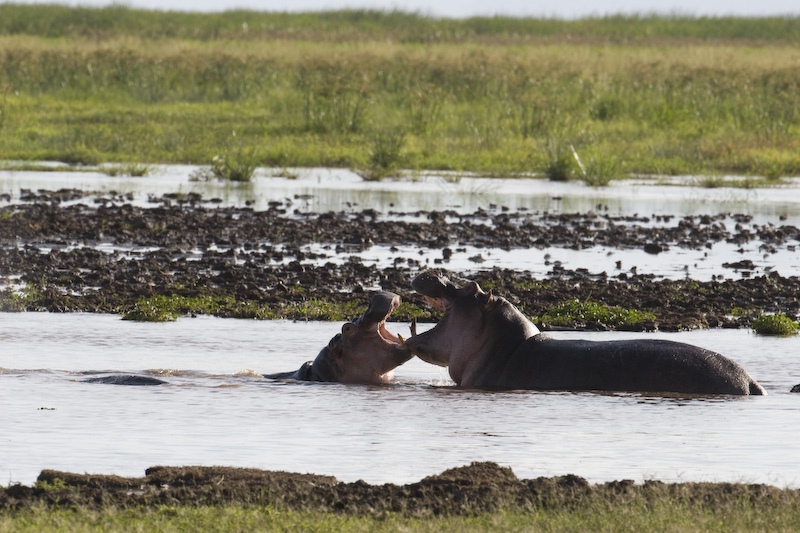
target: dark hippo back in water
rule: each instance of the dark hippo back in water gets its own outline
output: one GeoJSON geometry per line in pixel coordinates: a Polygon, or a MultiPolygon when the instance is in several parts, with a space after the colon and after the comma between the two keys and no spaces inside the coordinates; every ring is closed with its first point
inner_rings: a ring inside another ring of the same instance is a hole
{"type": "Polygon", "coordinates": [[[139,386],[155,386],[165,384],[168,382],[148,376],[125,374],[115,374],[113,375],[102,376],[85,379],[81,382],[90,383],[111,384],[116,385],[139,386]]]}

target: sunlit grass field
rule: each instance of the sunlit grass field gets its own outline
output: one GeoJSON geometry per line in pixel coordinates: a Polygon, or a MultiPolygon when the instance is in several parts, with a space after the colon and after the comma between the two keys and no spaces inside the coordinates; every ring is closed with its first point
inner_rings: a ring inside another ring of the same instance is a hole
{"type": "Polygon", "coordinates": [[[111,506],[103,509],[73,508],[27,508],[0,513],[0,531],[30,532],[81,531],[115,532],[144,531],[176,532],[191,531],[321,531],[361,532],[365,531],[464,532],[499,531],[582,531],[605,532],[629,531],[648,532],[701,532],[796,531],[800,518],[794,496],[778,501],[768,498],[752,502],[742,501],[723,510],[714,508],[714,504],[689,504],[677,498],[673,501],[644,502],[634,498],[630,502],[621,496],[587,505],[555,505],[526,510],[502,510],[459,516],[411,517],[396,513],[374,515],[310,511],[293,511],[270,507],[226,505],[222,506],[177,506],[155,505],[147,507],[122,509],[111,506]]]}
{"type": "Polygon", "coordinates": [[[633,174],[749,175],[769,180],[800,174],[800,18],[749,19],[622,16],[571,21],[502,18],[434,19],[408,13],[356,11],[305,14],[234,12],[212,14],[151,12],[119,7],[97,9],[0,4],[0,160],[55,160],[78,164],[113,162],[208,164],[215,155],[236,152],[265,167],[328,166],[360,169],[364,176],[377,179],[401,169],[444,169],[507,176],[536,173],[556,179],[580,178],[597,185],[633,174]]]}

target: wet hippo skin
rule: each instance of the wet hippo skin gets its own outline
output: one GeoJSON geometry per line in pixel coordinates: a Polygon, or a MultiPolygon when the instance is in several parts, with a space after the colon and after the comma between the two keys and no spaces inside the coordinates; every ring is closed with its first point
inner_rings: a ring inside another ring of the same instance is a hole
{"type": "Polygon", "coordinates": [[[292,379],[296,380],[353,383],[376,384],[387,383],[392,380],[394,369],[414,357],[409,349],[405,347],[403,339],[386,331],[385,321],[400,304],[400,297],[394,293],[384,291],[373,295],[369,307],[359,319],[344,324],[340,333],[334,336],[326,347],[322,349],[314,360],[304,363],[297,371],[266,375],[270,379],[292,379]]]}
{"type": "Polygon", "coordinates": [[[452,379],[460,386],[469,388],[598,391],[618,391],[701,394],[762,395],[767,393],[739,364],[716,352],[684,343],[663,340],[641,339],[611,341],[557,340],[540,333],[534,324],[505,299],[485,292],[474,281],[459,287],[446,278],[431,272],[422,272],[413,281],[411,286],[435,307],[445,312],[434,329],[407,339],[406,346],[422,359],[430,363],[448,367],[452,379]]]}

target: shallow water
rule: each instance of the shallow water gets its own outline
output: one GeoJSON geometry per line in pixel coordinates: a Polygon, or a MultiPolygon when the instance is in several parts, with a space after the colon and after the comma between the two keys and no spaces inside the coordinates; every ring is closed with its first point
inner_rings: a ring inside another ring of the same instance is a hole
{"type": "Polygon", "coordinates": [[[613,181],[608,187],[593,188],[578,182],[555,182],[544,179],[518,178],[488,178],[450,173],[418,173],[402,179],[387,179],[376,182],[366,182],[349,170],[319,168],[293,169],[294,178],[279,177],[275,169],[259,169],[251,182],[192,181],[191,176],[198,166],[153,166],[152,173],[145,177],[109,176],[99,172],[27,171],[0,171],[0,191],[11,194],[12,201],[19,198],[19,189],[49,189],[71,188],[102,193],[133,194],[135,202],[145,204],[150,197],[174,193],[199,193],[206,199],[218,199],[220,205],[240,206],[247,203],[255,209],[267,209],[270,202],[290,200],[293,209],[318,212],[375,209],[381,212],[453,209],[464,214],[495,206],[509,209],[571,213],[597,210],[614,215],[623,213],[697,215],[731,212],[752,215],[756,223],[777,217],[800,218],[800,178],[786,179],[784,185],[749,189],[725,187],[709,188],[692,186],[697,180],[691,177],[613,181]]]}
{"type": "MultiPolygon", "coordinates": [[[[300,169],[294,179],[274,176],[275,170],[260,169],[251,183],[190,181],[196,166],[160,166],[147,177],[112,177],[96,172],[44,172],[0,171],[0,192],[8,195],[9,200],[0,200],[0,206],[19,201],[21,190],[73,188],[102,194],[130,194],[133,203],[143,206],[167,193],[199,193],[205,200],[218,199],[213,205],[251,206],[255,209],[267,209],[271,202],[279,202],[291,211],[335,212],[377,209],[385,219],[426,220],[414,214],[421,210],[450,210],[471,214],[481,209],[497,213],[504,209],[541,213],[585,213],[593,210],[613,216],[674,215],[673,226],[687,215],[739,213],[753,217],[745,226],[751,230],[754,224],[792,225],[800,227],[800,179],[789,179],[784,186],[755,189],[686,187],[695,181],[690,177],[659,181],[642,179],[613,182],[609,187],[591,188],[579,182],[556,182],[540,179],[503,179],[445,174],[421,174],[407,179],[366,182],[350,171],[338,169],[300,169]]],[[[342,262],[355,255],[364,263],[382,268],[392,265],[397,257],[411,257],[430,267],[441,266],[455,271],[472,272],[495,267],[524,270],[535,276],[546,276],[556,263],[569,270],[586,269],[592,273],[606,272],[610,277],[636,268],[636,272],[671,279],[690,278],[705,282],[717,276],[734,279],[776,271],[786,276],[800,272],[800,255],[794,247],[780,247],[765,253],[756,239],[744,245],[717,243],[711,249],[693,250],[673,246],[656,256],[637,249],[590,247],[578,251],[564,248],[504,250],[457,245],[448,261],[442,262],[442,251],[413,246],[392,247],[388,242],[343,255],[319,245],[301,247],[302,252],[325,255],[315,263],[342,262]],[[755,269],[744,273],[721,266],[747,258],[754,262],[755,269]]],[[[731,218],[721,222],[730,226],[737,224],[731,218]]],[[[241,261],[246,261],[246,252],[240,249],[241,261]]],[[[88,197],[79,201],[92,203],[88,197]]]]}
{"type": "MultiPolygon", "coordinates": [[[[335,475],[339,480],[405,483],[473,461],[490,460],[511,467],[521,478],[574,473],[596,482],[618,479],[681,481],[695,480],[764,482],[782,486],[800,486],[797,431],[800,396],[787,391],[800,380],[797,338],[760,337],[744,330],[712,330],[673,334],[557,333],[553,336],[611,339],[641,336],[675,339],[717,350],[742,364],[771,394],[762,398],[682,398],[619,394],[466,391],[454,389],[445,371],[415,359],[398,369],[396,384],[382,387],[276,382],[260,378],[258,374],[294,370],[317,353],[340,328],[339,323],[303,323],[187,318],[163,325],[126,322],[113,315],[24,313],[0,315],[0,482],[33,483],[42,468],[140,477],[152,465],[227,465],[335,475]],[[82,383],[89,371],[151,374],[169,382],[156,388],[82,383]]],[[[613,215],[745,213],[754,217],[752,223],[800,226],[799,180],[782,189],[707,189],[628,181],[600,189],[541,180],[493,180],[425,175],[413,180],[365,183],[348,171],[316,169],[301,171],[297,179],[267,177],[264,170],[251,184],[188,181],[193,167],[160,167],[146,178],[111,178],[100,173],[0,172],[0,192],[10,195],[0,205],[19,201],[20,189],[77,188],[102,193],[130,193],[141,206],[165,193],[196,192],[223,205],[267,207],[271,201],[291,202],[291,208],[321,212],[373,208],[383,213],[450,208],[463,213],[505,208],[570,213],[597,210],[613,215]]],[[[740,276],[720,264],[750,258],[760,274],[772,268],[784,275],[797,275],[800,254],[786,248],[764,255],[755,242],[743,248],[717,243],[708,254],[676,247],[654,257],[639,250],[584,249],[510,250],[466,248],[455,252],[445,267],[459,272],[497,266],[545,275],[558,260],[565,268],[614,273],[636,266],[639,273],[704,280],[713,275],[740,276]]],[[[375,245],[358,256],[382,266],[400,254],[434,266],[439,252],[410,247],[395,251],[375,245]]],[[[406,325],[390,324],[391,331],[406,333],[406,325]]],[[[347,260],[345,254],[325,260],[347,260]]]]}
{"type": "MultiPolygon", "coordinates": [[[[33,483],[41,468],[139,477],[153,465],[226,465],[335,475],[339,480],[404,483],[474,461],[491,460],[512,468],[520,478],[576,473],[595,483],[617,479],[680,481],[700,480],[762,482],[782,486],[800,487],[799,443],[796,430],[800,416],[800,395],[787,392],[800,378],[797,338],[760,337],[743,330],[711,330],[675,334],[589,333],[557,333],[553,336],[610,339],[647,336],[679,340],[714,349],[739,362],[768,389],[770,396],[747,398],[681,398],[628,394],[513,392],[480,392],[454,389],[444,370],[415,359],[396,370],[396,384],[383,387],[277,382],[255,374],[294,370],[313,356],[341,328],[339,323],[227,320],[200,316],[163,324],[132,323],[111,315],[24,313],[0,315],[0,476],[3,482],[33,483]],[[83,383],[84,372],[105,371],[156,375],[169,383],[161,386],[141,387],[83,383]]],[[[405,334],[405,324],[391,323],[388,329],[405,334]]]]}

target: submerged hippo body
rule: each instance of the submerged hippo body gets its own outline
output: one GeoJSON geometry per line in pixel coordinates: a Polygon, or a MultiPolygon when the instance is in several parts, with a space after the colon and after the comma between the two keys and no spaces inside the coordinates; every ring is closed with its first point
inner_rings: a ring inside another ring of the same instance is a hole
{"type": "Polygon", "coordinates": [[[95,383],[119,385],[134,386],[155,386],[165,384],[168,382],[153,377],[147,376],[127,374],[115,374],[111,375],[89,378],[81,380],[86,383],[95,383]]]}
{"type": "Polygon", "coordinates": [[[433,329],[407,339],[406,346],[426,362],[448,367],[452,379],[461,387],[496,389],[581,390],[703,394],[766,394],[763,388],[738,364],[715,352],[683,343],[652,339],[609,341],[557,340],[540,333],[534,324],[505,299],[485,292],[473,281],[459,288],[447,279],[429,272],[423,272],[414,279],[412,286],[434,306],[444,311],[443,317],[433,329]]]}
{"type": "Polygon", "coordinates": [[[400,304],[400,297],[393,293],[384,291],[374,295],[368,308],[362,316],[354,321],[343,324],[341,332],[334,336],[326,347],[322,349],[314,360],[304,363],[297,371],[267,375],[266,377],[274,379],[292,379],[306,381],[315,381],[374,384],[387,383],[393,379],[393,370],[414,356],[405,345],[403,339],[388,332],[385,327],[385,321],[400,304]]]}

